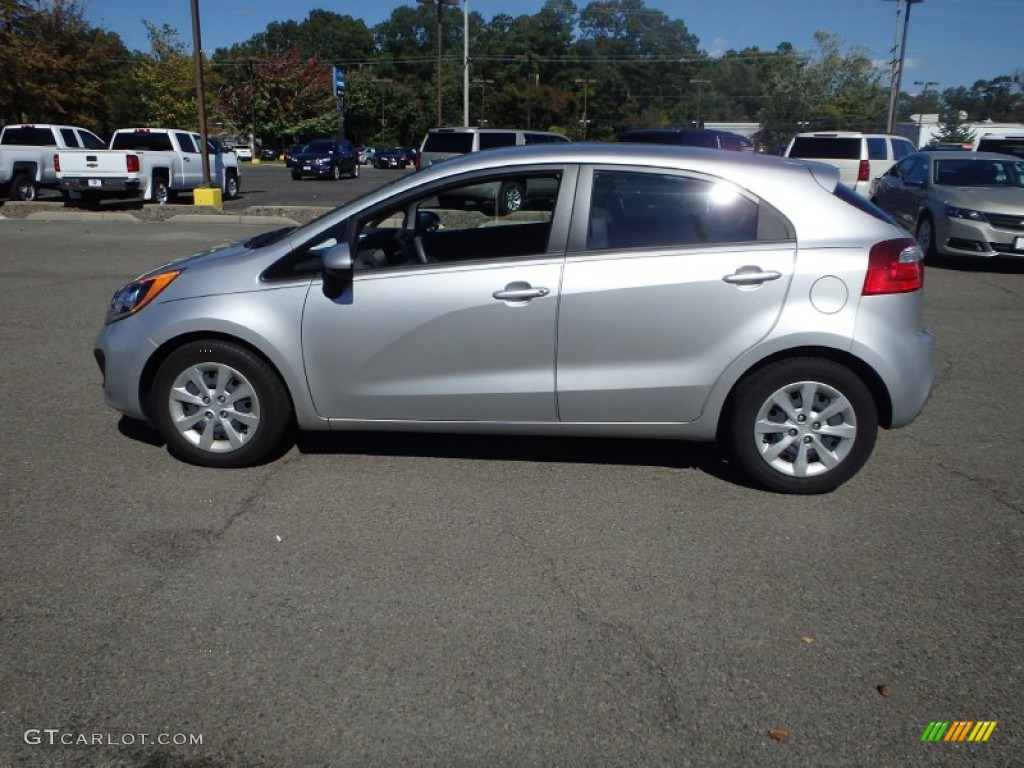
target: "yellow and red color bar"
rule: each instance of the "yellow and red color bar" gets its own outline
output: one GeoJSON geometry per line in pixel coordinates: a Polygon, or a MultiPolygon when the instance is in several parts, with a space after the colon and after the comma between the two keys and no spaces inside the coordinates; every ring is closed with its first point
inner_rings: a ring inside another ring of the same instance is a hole
{"type": "Polygon", "coordinates": [[[997,721],[931,721],[921,737],[921,742],[954,741],[963,741],[980,742],[988,740],[997,724],[997,721]]]}

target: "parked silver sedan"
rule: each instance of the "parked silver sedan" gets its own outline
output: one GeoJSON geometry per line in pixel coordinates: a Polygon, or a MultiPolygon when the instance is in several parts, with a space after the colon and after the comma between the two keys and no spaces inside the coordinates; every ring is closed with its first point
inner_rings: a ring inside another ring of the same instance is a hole
{"type": "Polygon", "coordinates": [[[1024,256],[1024,160],[997,153],[971,152],[922,152],[905,158],[876,180],[871,199],[914,233],[927,256],[941,255],[991,258],[995,256],[1024,256]]]}
{"type": "Polygon", "coordinates": [[[638,144],[561,144],[474,153],[399,179],[301,228],[272,232],[158,268],[117,291],[95,347],[110,407],[156,424],[175,456],[211,467],[239,467],[270,460],[287,448],[292,430],[391,430],[675,438],[717,442],[756,484],[779,492],[830,492],[857,472],[872,453],[879,425],[892,429],[911,423],[926,403],[934,377],[932,336],[923,326],[922,251],[892,220],[841,184],[835,167],[752,154],[638,144]],[[509,185],[552,190],[511,213],[460,191],[509,185]]]}

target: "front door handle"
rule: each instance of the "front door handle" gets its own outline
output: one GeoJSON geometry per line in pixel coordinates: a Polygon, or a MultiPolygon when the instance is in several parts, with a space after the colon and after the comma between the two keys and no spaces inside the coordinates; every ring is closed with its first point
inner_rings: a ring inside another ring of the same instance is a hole
{"type": "Polygon", "coordinates": [[[739,268],[733,273],[722,277],[723,281],[731,284],[742,285],[753,285],[780,278],[782,273],[775,271],[763,271],[759,266],[751,265],[747,265],[739,268]]]}
{"type": "Polygon", "coordinates": [[[527,282],[518,281],[507,284],[504,289],[492,293],[492,297],[498,300],[516,302],[524,302],[536,298],[544,297],[550,293],[550,289],[543,287],[533,287],[527,282]]]}

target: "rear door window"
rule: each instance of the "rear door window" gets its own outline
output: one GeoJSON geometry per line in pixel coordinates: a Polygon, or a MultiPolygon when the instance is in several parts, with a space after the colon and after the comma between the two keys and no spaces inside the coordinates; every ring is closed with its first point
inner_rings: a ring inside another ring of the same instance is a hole
{"type": "Polygon", "coordinates": [[[62,128],[60,131],[65,146],[71,148],[76,148],[80,146],[76,135],[73,129],[69,128],[62,128]]]}
{"type": "Polygon", "coordinates": [[[587,245],[587,250],[678,246],[792,239],[792,227],[776,210],[727,182],[681,175],[647,172],[595,170],[587,245]]]}

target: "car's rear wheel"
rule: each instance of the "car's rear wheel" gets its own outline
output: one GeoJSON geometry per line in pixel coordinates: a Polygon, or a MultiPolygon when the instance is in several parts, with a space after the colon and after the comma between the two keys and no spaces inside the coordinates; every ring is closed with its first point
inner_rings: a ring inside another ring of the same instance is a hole
{"type": "Polygon", "coordinates": [[[157,425],[170,450],[185,461],[203,466],[224,468],[250,466],[264,461],[282,448],[292,423],[292,409],[287,391],[276,373],[266,362],[249,350],[234,343],[213,339],[202,339],[187,343],[171,353],[161,365],[154,380],[152,399],[157,425]]]}
{"type": "Polygon", "coordinates": [[[224,197],[228,200],[234,200],[239,195],[239,181],[237,175],[232,172],[228,172],[225,177],[225,186],[224,197]]]}
{"type": "Polygon", "coordinates": [[[172,200],[172,196],[167,179],[161,176],[153,177],[152,186],[152,197],[153,201],[160,205],[166,204],[172,200]]]}
{"type": "Polygon", "coordinates": [[[33,178],[29,175],[24,173],[17,174],[11,184],[10,191],[10,195],[13,200],[30,202],[37,200],[38,189],[33,178]]]}
{"type": "Polygon", "coordinates": [[[872,452],[878,429],[877,405],[865,383],[848,368],[831,360],[815,358],[794,358],[771,363],[740,382],[733,394],[724,433],[729,452],[739,465],[758,485],[776,492],[802,494],[826,493],[833,490],[851,478],[864,464],[872,452]]]}

